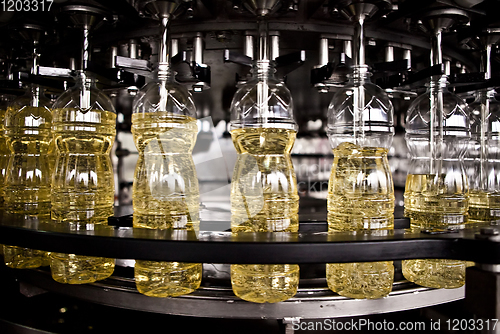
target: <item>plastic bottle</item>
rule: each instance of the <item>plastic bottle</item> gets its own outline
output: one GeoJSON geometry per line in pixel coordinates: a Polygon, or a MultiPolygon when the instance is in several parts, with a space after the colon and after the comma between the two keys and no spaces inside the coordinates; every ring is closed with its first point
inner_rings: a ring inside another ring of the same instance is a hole
{"type": "MultiPolygon", "coordinates": [[[[47,154],[52,136],[51,130],[52,114],[49,107],[50,101],[44,96],[43,89],[36,85],[31,85],[23,96],[17,98],[8,106],[5,118],[5,134],[11,154],[5,178],[4,193],[4,203],[6,212],[24,215],[41,219],[50,217],[50,186],[51,171],[47,154]]],[[[48,252],[13,246],[4,246],[4,261],[9,267],[18,268],[34,268],[48,264],[48,252]]]]}
{"type": "MultiPolygon", "coordinates": [[[[113,215],[114,197],[114,178],[110,155],[116,132],[116,116],[114,108],[109,98],[95,87],[94,81],[81,70],[78,74],[77,85],[63,93],[54,104],[53,131],[57,157],[52,182],[52,221],[67,224],[76,229],[92,229],[97,224],[106,225],[108,217],[113,215]]],[[[51,253],[51,275],[57,282],[73,284],[89,283],[109,277],[114,272],[114,259],[79,255],[73,254],[51,253]]]]}
{"type": "MultiPolygon", "coordinates": [[[[231,229],[233,233],[248,232],[298,232],[298,195],[296,179],[290,155],[296,136],[297,126],[293,118],[293,107],[290,92],[284,84],[274,78],[274,67],[271,61],[263,59],[255,62],[252,79],[238,89],[232,101],[230,131],[238,156],[233,176],[231,191],[231,229]]],[[[296,294],[299,282],[299,266],[295,264],[232,264],[231,269],[231,279],[233,292],[239,297],[248,301],[260,303],[273,303],[289,299],[296,294]]]]}
{"type": "MultiPolygon", "coordinates": [[[[468,182],[463,162],[470,134],[469,111],[464,101],[447,90],[447,76],[436,76],[431,79],[428,90],[412,102],[407,113],[406,126],[406,138],[411,158],[405,189],[405,215],[410,218],[412,229],[461,229],[466,226],[468,210],[468,182]]],[[[466,261],[435,259],[418,259],[402,261],[403,273],[406,279],[423,286],[437,288],[456,288],[462,286],[465,280],[466,261]]]]}
{"type": "MultiPolygon", "coordinates": [[[[177,83],[173,73],[168,66],[161,66],[158,72],[158,80],[147,85],[133,102],[132,131],[139,156],[135,172],[133,188],[134,228],[189,230],[199,230],[199,190],[195,166],[191,155],[197,136],[198,131],[195,106],[191,95],[186,88],[177,83]]],[[[148,296],[159,297],[177,296],[187,294],[195,290],[200,286],[202,277],[202,263],[193,263],[150,261],[135,260],[135,278],[138,291],[148,296]]]]}
{"type": "MultiPolygon", "coordinates": [[[[9,161],[10,154],[10,150],[7,144],[4,128],[4,121],[8,103],[14,98],[14,96],[3,94],[0,97],[0,209],[4,210],[4,189],[5,177],[9,161]]],[[[3,245],[0,244],[0,255],[3,255],[3,245]]]]}
{"type": "MultiPolygon", "coordinates": [[[[465,158],[465,167],[469,182],[469,225],[489,224],[500,218],[500,102],[495,97],[496,91],[492,88],[475,91],[475,100],[469,105],[471,129],[471,138],[465,158]]],[[[481,56],[480,71],[485,73],[485,80],[491,79],[492,72],[491,63],[491,54],[493,49],[492,40],[488,39],[481,56]]]]}
{"type": "MultiPolygon", "coordinates": [[[[370,231],[371,235],[387,235],[394,226],[394,188],[387,156],[393,137],[393,107],[388,97],[382,89],[370,82],[370,74],[366,65],[353,66],[348,84],[335,94],[328,109],[328,135],[334,155],[334,160],[329,181],[328,206],[328,229],[330,233],[349,231],[370,231]]],[[[392,290],[394,271],[392,260],[379,262],[347,263],[327,263],[327,282],[330,289],[343,296],[362,299],[373,299],[387,296],[392,290]]]]}
{"type": "MultiPolygon", "coordinates": [[[[10,155],[10,150],[8,146],[5,134],[4,127],[4,121],[8,103],[14,98],[9,95],[2,94],[0,97],[0,209],[4,209],[4,184],[5,176],[7,171],[8,163],[10,155]]],[[[3,252],[3,247],[0,247],[0,252],[3,252]]]]}

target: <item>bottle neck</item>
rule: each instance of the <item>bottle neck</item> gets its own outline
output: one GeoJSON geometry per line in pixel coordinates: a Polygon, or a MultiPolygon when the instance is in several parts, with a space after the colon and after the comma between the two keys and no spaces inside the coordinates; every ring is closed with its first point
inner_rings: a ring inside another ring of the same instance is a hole
{"type": "Polygon", "coordinates": [[[495,98],[496,93],[495,89],[491,88],[486,88],[488,89],[484,89],[478,90],[475,94],[475,101],[477,102],[481,102],[487,100],[494,100],[495,98]]]}
{"type": "Polygon", "coordinates": [[[357,66],[352,66],[352,71],[348,76],[349,79],[351,83],[358,83],[371,82],[370,78],[371,78],[372,74],[369,71],[369,67],[366,65],[355,65],[357,66]]]}
{"type": "Polygon", "coordinates": [[[435,76],[431,77],[431,79],[428,85],[429,90],[431,91],[438,90],[438,89],[444,91],[442,90],[447,90],[448,85],[449,83],[446,75],[441,75],[443,76],[435,76]]]}
{"type": "Polygon", "coordinates": [[[76,83],[88,89],[90,89],[90,87],[95,86],[95,79],[87,74],[85,71],[81,70],[78,70],[76,76],[76,83]]]}
{"type": "Polygon", "coordinates": [[[160,65],[157,73],[157,77],[158,81],[163,82],[174,82],[175,80],[175,72],[168,66],[161,66],[161,63],[160,65]]]}
{"type": "Polygon", "coordinates": [[[487,98],[490,99],[495,99],[496,92],[495,89],[487,89],[485,93],[487,98]]]}
{"type": "Polygon", "coordinates": [[[91,89],[95,87],[95,79],[87,75],[86,71],[81,70],[77,72],[77,87],[75,88],[79,90],[79,98],[80,102],[79,105],[82,110],[90,109],[91,105],[91,89]]]}
{"type": "Polygon", "coordinates": [[[275,74],[274,76],[275,70],[274,65],[268,60],[259,60],[254,62],[254,65],[252,71],[253,75],[257,80],[262,81],[275,80],[275,74]]]}
{"type": "Polygon", "coordinates": [[[44,92],[43,88],[38,85],[34,84],[31,84],[27,90],[27,94],[29,94],[31,101],[31,106],[34,107],[39,107],[40,105],[40,100],[42,99],[44,92]]]}

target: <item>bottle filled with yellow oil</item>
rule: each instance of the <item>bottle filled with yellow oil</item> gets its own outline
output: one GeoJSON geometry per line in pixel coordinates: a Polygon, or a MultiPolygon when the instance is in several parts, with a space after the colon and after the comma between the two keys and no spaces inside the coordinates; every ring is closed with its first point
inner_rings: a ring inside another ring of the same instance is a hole
{"type": "MultiPolygon", "coordinates": [[[[116,132],[116,115],[110,99],[96,88],[93,80],[80,70],[77,85],[62,94],[54,104],[53,117],[53,129],[56,161],[52,181],[51,199],[52,203],[51,217],[54,222],[67,225],[76,230],[92,230],[95,225],[107,225],[107,218],[114,215],[114,178],[110,155],[116,132]]],[[[79,284],[94,282],[109,277],[114,271],[114,259],[88,256],[74,254],[52,253],[50,266],[53,279],[60,283],[79,284]]]]}
{"type": "MultiPolygon", "coordinates": [[[[405,189],[405,216],[410,218],[412,229],[445,229],[452,228],[461,229],[465,227],[468,200],[466,194],[467,180],[463,176],[451,184],[446,182],[447,175],[442,174],[438,176],[430,174],[408,174],[405,189]]],[[[465,282],[465,274],[466,262],[457,260],[433,259],[419,259],[415,260],[406,260],[402,262],[404,275],[406,279],[422,286],[438,288],[454,288],[462,286],[465,282]]]]}
{"type": "MultiPolygon", "coordinates": [[[[328,232],[335,233],[353,231],[368,233],[372,235],[389,235],[394,227],[394,188],[387,154],[392,142],[393,132],[393,107],[388,97],[382,89],[370,82],[370,74],[366,65],[357,65],[352,67],[349,83],[334,95],[328,110],[328,135],[334,155],[334,160],[329,181],[327,204],[328,214],[328,232]]],[[[330,289],[345,297],[361,299],[372,299],[384,297],[392,291],[394,268],[392,261],[343,263],[328,263],[326,269],[327,282],[330,289]]]]}
{"type": "MultiPolygon", "coordinates": [[[[290,155],[290,151],[295,140],[296,132],[291,123],[289,128],[239,128],[231,131],[232,138],[238,154],[231,187],[231,229],[233,233],[250,232],[297,232],[299,227],[298,216],[299,199],[297,189],[296,179],[290,155]]],[[[231,279],[233,292],[240,298],[249,301],[259,303],[274,303],[289,299],[296,294],[299,282],[299,266],[295,264],[252,264],[248,265],[235,264],[231,266],[231,279]]]]}
{"type": "MultiPolygon", "coordinates": [[[[499,175],[500,171],[500,102],[496,98],[496,91],[493,87],[476,91],[474,101],[469,104],[470,114],[471,136],[465,157],[464,163],[469,183],[469,208],[468,213],[469,225],[488,225],[500,218],[500,179],[499,175]]],[[[494,40],[486,38],[481,40],[482,44],[480,67],[480,72],[484,72],[485,79],[489,80],[492,75],[492,64],[491,59],[494,40]]]]}
{"type": "MultiPolygon", "coordinates": [[[[6,212],[25,215],[29,219],[48,219],[50,215],[50,207],[51,171],[47,154],[52,137],[51,129],[52,113],[49,107],[50,102],[44,95],[43,89],[36,85],[31,85],[25,95],[17,98],[9,104],[5,117],[4,128],[7,144],[11,153],[5,175],[4,192],[4,204],[6,212]]],[[[44,251],[5,245],[4,250],[4,261],[9,267],[18,268],[35,268],[41,266],[48,265],[48,253],[44,251]]]]}
{"type": "MultiPolygon", "coordinates": [[[[1,94],[0,97],[0,209],[4,209],[4,189],[5,177],[7,170],[9,159],[11,153],[6,139],[4,128],[5,115],[9,102],[14,99],[14,96],[9,95],[5,94],[1,94]]],[[[0,255],[4,248],[0,246],[0,255]]]]}
{"type": "MultiPolygon", "coordinates": [[[[159,63],[158,80],[147,85],[134,101],[132,120],[132,132],[139,156],[135,171],[133,188],[134,228],[160,229],[180,233],[191,231],[199,232],[199,191],[197,175],[192,155],[192,151],[196,141],[198,130],[195,106],[190,93],[182,86],[175,81],[174,74],[169,68],[168,63],[159,63]]],[[[134,273],[137,288],[140,293],[154,297],[172,297],[190,293],[199,288],[202,278],[202,263],[194,263],[136,260],[134,273]]]]}
{"type": "MultiPolygon", "coordinates": [[[[259,47],[254,61],[251,79],[239,87],[232,100],[230,130],[233,142],[238,154],[231,186],[231,229],[234,234],[252,232],[298,232],[298,195],[296,179],[290,155],[296,136],[297,126],[293,118],[293,105],[290,92],[284,83],[275,78],[275,67],[268,48],[268,28],[266,19],[261,19],[259,23],[259,47]]],[[[275,303],[289,299],[296,294],[299,283],[299,266],[295,264],[231,264],[231,281],[234,294],[244,300],[259,303],[275,303]]]]}
{"type": "MultiPolygon", "coordinates": [[[[500,169],[500,102],[495,98],[496,92],[493,88],[476,92],[476,99],[469,106],[471,113],[471,139],[466,154],[464,162],[469,183],[469,208],[468,213],[469,225],[488,225],[500,218],[500,179],[498,176],[500,169]]],[[[489,60],[489,57],[483,57],[489,60]]]]}
{"type": "MultiPolygon", "coordinates": [[[[4,182],[7,169],[10,154],[10,150],[7,144],[4,129],[4,120],[7,107],[9,100],[9,96],[2,94],[0,97],[0,209],[3,210],[4,208],[4,182]]],[[[0,255],[3,255],[3,245],[0,244],[0,255]]]]}
{"type": "MultiPolygon", "coordinates": [[[[431,77],[428,91],[413,101],[408,110],[406,124],[406,139],[411,158],[405,189],[405,215],[410,218],[412,230],[426,229],[431,230],[462,229],[467,226],[469,205],[468,182],[463,163],[463,157],[469,143],[470,127],[468,109],[464,101],[447,90],[447,81],[446,76],[431,77]]],[[[438,259],[417,259],[402,261],[403,276],[410,281],[423,286],[435,288],[456,288],[464,285],[466,261],[438,259]]]]}

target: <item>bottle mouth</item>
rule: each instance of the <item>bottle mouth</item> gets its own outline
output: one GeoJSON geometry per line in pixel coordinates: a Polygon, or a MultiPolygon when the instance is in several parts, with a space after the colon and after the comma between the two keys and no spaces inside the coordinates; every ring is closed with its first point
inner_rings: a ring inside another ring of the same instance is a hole
{"type": "Polygon", "coordinates": [[[431,77],[430,81],[425,84],[425,87],[432,87],[434,86],[447,87],[449,83],[447,74],[446,76],[445,74],[442,75],[436,75],[431,77]]]}
{"type": "Polygon", "coordinates": [[[253,64],[253,68],[249,71],[252,73],[257,74],[264,73],[268,73],[271,71],[272,73],[276,72],[275,67],[275,63],[274,61],[266,60],[255,60],[253,64]]]}
{"type": "Polygon", "coordinates": [[[159,63],[158,66],[157,70],[156,70],[158,78],[159,77],[165,77],[174,75],[178,72],[173,71],[169,63],[159,63]]]}
{"type": "Polygon", "coordinates": [[[369,66],[365,64],[366,65],[352,65],[351,68],[353,71],[357,71],[355,70],[362,72],[369,72],[370,68],[369,66]]]}

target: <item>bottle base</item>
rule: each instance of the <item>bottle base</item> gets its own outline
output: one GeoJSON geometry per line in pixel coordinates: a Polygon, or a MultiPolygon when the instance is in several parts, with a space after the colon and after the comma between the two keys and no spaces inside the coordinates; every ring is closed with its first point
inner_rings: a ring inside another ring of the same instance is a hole
{"type": "Polygon", "coordinates": [[[4,257],[4,262],[8,267],[18,269],[32,269],[37,268],[43,266],[48,266],[50,263],[49,252],[27,248],[23,248],[21,247],[4,245],[3,249],[4,257]]]}
{"type": "Polygon", "coordinates": [[[331,263],[326,265],[326,274],[328,286],[331,290],[342,296],[357,299],[378,299],[386,296],[391,292],[394,278],[394,269],[393,262],[373,262],[351,263],[331,263]]]}
{"type": "Polygon", "coordinates": [[[465,269],[467,265],[466,261],[435,259],[419,259],[415,260],[406,260],[402,261],[402,268],[404,277],[409,281],[422,286],[432,288],[443,288],[447,289],[458,288],[465,284],[465,269]]]}
{"type": "Polygon", "coordinates": [[[110,277],[114,273],[115,260],[110,258],[106,258],[83,256],[72,254],[52,253],[50,266],[51,270],[52,278],[59,283],[72,284],[81,284],[90,283],[110,277]]]}
{"type": "Polygon", "coordinates": [[[275,303],[286,300],[294,296],[297,292],[299,281],[299,266],[294,264],[284,264],[280,265],[231,265],[231,281],[234,294],[238,297],[244,300],[257,303],[275,303]]]}
{"type": "Polygon", "coordinates": [[[167,262],[145,261],[136,261],[134,269],[134,273],[137,290],[141,293],[148,296],[164,298],[165,297],[173,297],[188,294],[199,288],[202,278],[202,263],[196,263],[167,262]]]}

